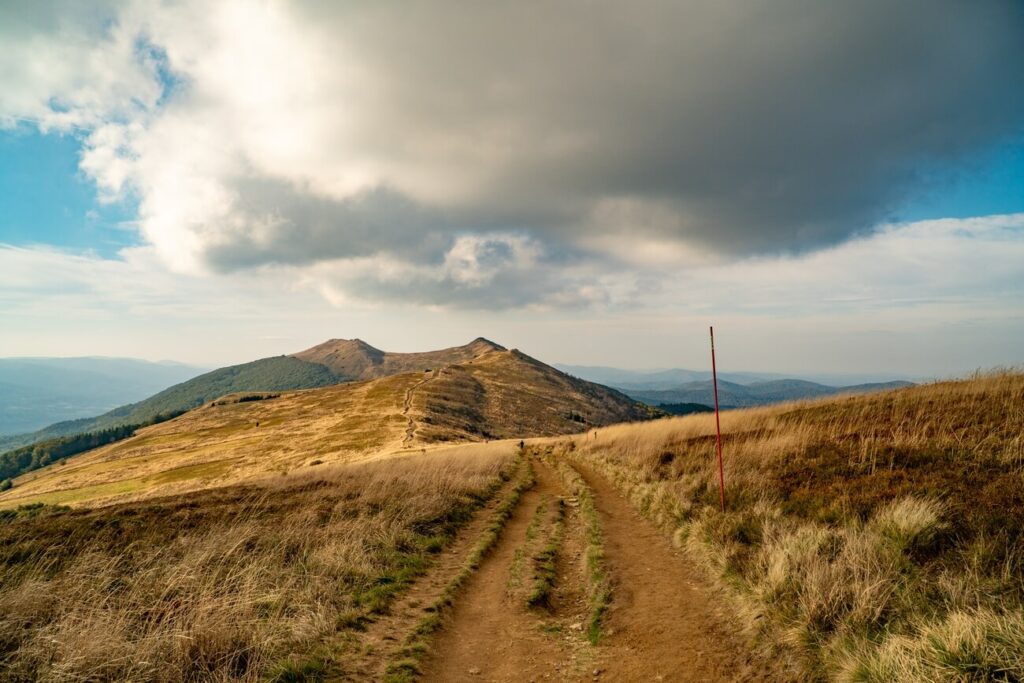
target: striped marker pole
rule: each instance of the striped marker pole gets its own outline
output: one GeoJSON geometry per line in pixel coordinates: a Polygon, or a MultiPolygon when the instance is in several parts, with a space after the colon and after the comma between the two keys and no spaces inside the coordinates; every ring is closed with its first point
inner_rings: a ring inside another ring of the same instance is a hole
{"type": "Polygon", "coordinates": [[[716,446],[719,472],[720,494],[720,505],[723,513],[725,509],[724,469],[722,451],[722,442],[720,426],[718,389],[717,384],[717,377],[713,326],[709,327],[711,344],[711,354],[713,378],[713,388],[715,408],[716,434],[716,446]]]}

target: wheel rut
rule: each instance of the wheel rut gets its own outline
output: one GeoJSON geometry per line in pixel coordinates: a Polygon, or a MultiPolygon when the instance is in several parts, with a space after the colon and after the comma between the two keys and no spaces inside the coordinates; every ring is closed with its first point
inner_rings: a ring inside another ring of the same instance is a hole
{"type": "Polygon", "coordinates": [[[637,513],[605,478],[586,466],[574,465],[592,491],[602,530],[605,564],[612,583],[611,607],[604,617],[602,636],[597,646],[589,645],[582,627],[589,617],[582,521],[572,499],[568,499],[565,533],[559,557],[555,596],[550,610],[531,609],[508,587],[529,542],[530,525],[537,526],[538,506],[568,494],[551,466],[535,460],[538,485],[523,497],[500,542],[463,589],[422,667],[422,681],[740,681],[769,680],[773,678],[755,659],[704,582],[690,564],[653,525],[637,513]]]}
{"type": "Polygon", "coordinates": [[[385,678],[385,668],[405,646],[407,637],[414,631],[430,607],[445,590],[454,576],[460,572],[468,556],[486,527],[491,523],[493,514],[517,484],[522,474],[521,470],[514,474],[459,532],[450,545],[437,557],[429,571],[418,579],[390,607],[386,613],[375,616],[362,632],[349,634],[350,641],[340,644],[343,661],[340,666],[344,670],[327,678],[331,681],[379,681],[385,678]]]}
{"type": "Polygon", "coordinates": [[[641,516],[618,492],[609,481],[588,467],[573,463],[593,493],[604,537],[606,563],[613,582],[611,608],[606,616],[598,666],[609,681],[762,681],[774,678],[755,658],[729,620],[713,589],[709,587],[690,563],[653,524],[641,516]]]}
{"type": "MultiPolygon", "coordinates": [[[[582,592],[582,548],[577,544],[563,543],[556,579],[557,587],[549,609],[526,607],[525,592],[516,587],[515,567],[518,563],[522,584],[529,584],[530,552],[539,546],[527,536],[531,525],[537,526],[538,509],[543,503],[540,526],[548,524],[557,499],[567,495],[557,476],[549,466],[534,460],[538,484],[524,496],[506,528],[502,539],[466,585],[442,631],[436,637],[431,655],[424,663],[422,681],[574,681],[591,680],[592,648],[584,641],[581,633],[587,607],[582,592]]],[[[571,501],[566,511],[566,537],[579,536],[579,522],[571,501]]]]}

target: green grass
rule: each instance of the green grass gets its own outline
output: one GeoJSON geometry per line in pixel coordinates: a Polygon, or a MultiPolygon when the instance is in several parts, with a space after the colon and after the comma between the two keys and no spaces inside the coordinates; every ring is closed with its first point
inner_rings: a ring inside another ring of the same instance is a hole
{"type": "Polygon", "coordinates": [[[589,642],[595,645],[600,641],[602,633],[602,621],[611,601],[612,594],[604,559],[604,544],[599,517],[590,488],[567,460],[560,458],[555,461],[556,468],[567,487],[576,497],[579,503],[579,510],[584,523],[585,551],[589,601],[590,605],[586,631],[589,642]]]}
{"type": "Polygon", "coordinates": [[[550,605],[551,595],[557,579],[557,565],[559,553],[563,539],[565,526],[565,502],[562,498],[556,501],[555,516],[546,543],[532,559],[533,573],[532,587],[526,599],[528,607],[546,607],[550,605]]]}

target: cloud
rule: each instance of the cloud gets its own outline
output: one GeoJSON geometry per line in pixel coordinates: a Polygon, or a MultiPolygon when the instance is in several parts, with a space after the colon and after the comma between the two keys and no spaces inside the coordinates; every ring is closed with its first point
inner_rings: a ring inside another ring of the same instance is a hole
{"type": "Polygon", "coordinates": [[[331,282],[335,297],[405,296],[441,305],[572,305],[620,300],[668,267],[826,248],[870,230],[922,182],[921,170],[1021,133],[1024,122],[1024,12],[1018,2],[815,3],[798,0],[736,6],[721,2],[411,3],[158,2],[128,1],[91,4],[56,2],[1,10],[0,126],[30,119],[46,130],[78,130],[83,137],[82,166],[106,201],[131,194],[138,201],[140,233],[162,261],[183,272],[231,272],[268,266],[306,268],[331,282]]]}

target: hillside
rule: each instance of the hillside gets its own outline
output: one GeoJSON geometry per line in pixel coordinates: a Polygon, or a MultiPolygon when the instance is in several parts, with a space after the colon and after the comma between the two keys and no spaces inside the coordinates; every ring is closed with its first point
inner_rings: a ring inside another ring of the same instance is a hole
{"type": "MultiPolygon", "coordinates": [[[[720,405],[725,408],[752,407],[802,399],[817,398],[840,394],[853,394],[868,393],[912,386],[911,382],[899,381],[835,387],[802,380],[791,379],[764,381],[748,384],[720,380],[718,388],[720,405]]],[[[713,387],[710,381],[689,382],[668,390],[644,390],[622,389],[626,393],[636,399],[652,405],[683,403],[713,404],[713,387]]]]}
{"type": "Polygon", "coordinates": [[[175,363],[157,363],[133,359],[88,357],[72,358],[41,358],[0,358],[0,444],[4,436],[28,433],[58,422],[98,415],[118,406],[141,400],[168,387],[189,379],[201,373],[201,369],[175,363]]]}
{"type": "Polygon", "coordinates": [[[435,444],[570,434],[592,427],[651,417],[649,409],[613,390],[568,376],[515,350],[490,351],[467,362],[417,372],[308,390],[259,395],[236,394],[213,401],[172,420],[140,430],[137,435],[14,480],[14,488],[0,495],[0,506],[16,505],[29,500],[56,503],[112,500],[160,492],[178,491],[241,481],[257,474],[291,470],[317,462],[348,462],[435,444]]]}
{"type": "MultiPolygon", "coordinates": [[[[174,415],[193,408],[220,396],[235,392],[283,391],[319,387],[349,381],[378,378],[406,372],[419,371],[467,361],[494,350],[505,350],[500,346],[481,337],[466,345],[442,350],[416,353],[391,353],[378,350],[362,341],[334,339],[294,355],[267,358],[214,370],[171,387],[136,403],[120,406],[98,416],[59,422],[33,432],[0,438],[0,452],[47,440],[132,425],[145,425],[163,416],[174,415]]],[[[95,386],[86,383],[82,391],[95,391],[102,395],[104,390],[98,381],[95,386]]]]}
{"type": "Polygon", "coordinates": [[[10,438],[3,442],[3,447],[8,449],[45,440],[125,426],[146,424],[163,416],[176,414],[193,408],[224,394],[241,391],[276,391],[318,387],[336,383],[341,380],[325,367],[286,356],[279,356],[214,370],[170,387],[138,402],[121,406],[95,417],[66,421],[54,424],[32,433],[10,438]]]}
{"type": "Polygon", "coordinates": [[[579,439],[565,445],[564,455],[601,472],[716,582],[747,629],[777,661],[787,661],[797,679],[852,681],[1020,681],[1024,675],[1024,423],[1024,375],[1010,373],[794,405],[731,411],[722,415],[727,513],[719,512],[714,417],[702,415],[604,429],[597,440],[579,439]]]}

